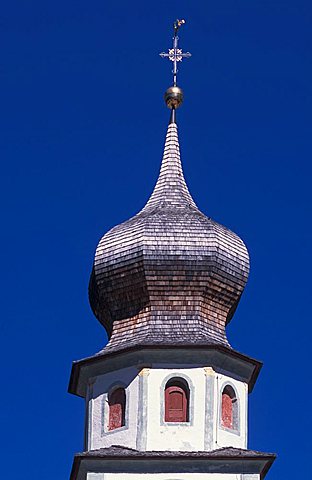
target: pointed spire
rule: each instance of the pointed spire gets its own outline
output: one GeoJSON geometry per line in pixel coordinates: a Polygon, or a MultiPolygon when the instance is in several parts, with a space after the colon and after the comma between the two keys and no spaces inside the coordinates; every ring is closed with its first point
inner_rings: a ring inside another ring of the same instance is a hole
{"type": "MultiPolygon", "coordinates": [[[[152,194],[142,211],[145,212],[150,209],[170,207],[168,208],[191,207],[198,209],[189,191],[184,178],[180,156],[180,152],[178,134],[178,128],[172,115],[168,126],[162,162],[158,179],[152,194]]],[[[173,108],[172,113],[175,112],[173,108]]]]}
{"type": "Polygon", "coordinates": [[[152,210],[156,208],[181,208],[190,207],[198,210],[196,205],[190,194],[184,178],[180,157],[180,152],[177,125],[176,122],[176,109],[183,103],[183,92],[181,88],[177,86],[177,62],[181,62],[183,58],[188,58],[192,55],[188,52],[184,54],[178,46],[178,42],[179,38],[177,34],[179,29],[185,22],[185,20],[176,20],[174,25],[173,48],[167,53],[161,53],[160,56],[166,58],[173,62],[173,85],[167,89],[164,96],[166,104],[171,111],[170,119],[167,131],[163,157],[159,176],[156,185],[152,194],[146,205],[140,213],[152,210]]]}

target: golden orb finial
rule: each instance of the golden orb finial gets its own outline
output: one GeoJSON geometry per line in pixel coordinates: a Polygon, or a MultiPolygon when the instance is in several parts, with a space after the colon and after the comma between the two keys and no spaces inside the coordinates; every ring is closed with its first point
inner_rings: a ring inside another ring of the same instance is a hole
{"type": "Polygon", "coordinates": [[[179,108],[183,101],[183,92],[181,88],[176,86],[172,86],[167,89],[164,95],[165,102],[168,108],[172,109],[176,109],[179,108]]]}

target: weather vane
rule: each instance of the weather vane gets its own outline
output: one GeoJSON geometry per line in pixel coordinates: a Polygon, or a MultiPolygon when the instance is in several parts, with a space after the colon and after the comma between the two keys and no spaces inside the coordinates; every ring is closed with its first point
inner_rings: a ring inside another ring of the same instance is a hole
{"type": "Polygon", "coordinates": [[[173,48],[169,49],[167,53],[163,52],[159,54],[163,58],[169,58],[169,60],[173,62],[173,85],[176,86],[177,84],[177,72],[178,74],[177,62],[181,62],[184,58],[188,58],[192,56],[190,52],[183,53],[182,50],[178,48],[178,39],[179,41],[178,32],[179,28],[186,23],[184,19],[181,20],[177,19],[173,25],[174,29],[173,44],[173,48]]]}
{"type": "Polygon", "coordinates": [[[177,64],[183,60],[183,58],[188,58],[192,56],[190,52],[183,53],[182,49],[178,48],[178,39],[179,41],[178,32],[179,28],[185,23],[185,19],[177,19],[173,25],[174,30],[173,41],[173,47],[168,50],[168,53],[163,52],[159,54],[163,58],[168,58],[173,64],[173,86],[167,89],[165,93],[165,100],[168,107],[173,110],[179,107],[183,100],[183,91],[177,85],[177,75],[178,71],[177,64]]]}

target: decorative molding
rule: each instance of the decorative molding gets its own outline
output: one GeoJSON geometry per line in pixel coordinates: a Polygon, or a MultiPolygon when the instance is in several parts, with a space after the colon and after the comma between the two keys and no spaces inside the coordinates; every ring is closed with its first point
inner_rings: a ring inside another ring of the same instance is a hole
{"type": "Polygon", "coordinates": [[[213,450],[214,448],[213,440],[214,434],[214,417],[215,419],[214,410],[215,374],[214,370],[210,367],[204,367],[205,375],[205,417],[204,440],[204,450],[213,450]]]}
{"type": "Polygon", "coordinates": [[[215,376],[215,370],[211,367],[203,367],[204,372],[206,376],[215,376]]]}
{"type": "Polygon", "coordinates": [[[90,378],[88,384],[88,392],[87,399],[88,397],[87,408],[87,423],[86,421],[87,429],[87,436],[86,434],[87,445],[86,445],[88,450],[92,449],[92,436],[93,406],[93,386],[95,382],[95,378],[90,378]]]}
{"type": "Polygon", "coordinates": [[[139,386],[137,412],[137,427],[136,446],[137,450],[144,451],[146,450],[147,436],[147,415],[148,385],[147,380],[150,372],[150,368],[143,368],[139,373],[138,378],[139,382],[139,386]]]}
{"type": "Polygon", "coordinates": [[[244,438],[245,436],[244,443],[244,447],[247,448],[248,440],[248,386],[245,382],[244,386],[245,394],[245,409],[244,407],[245,415],[244,421],[245,425],[245,431],[244,438]]]}
{"type": "Polygon", "coordinates": [[[105,477],[103,473],[93,473],[89,472],[88,474],[87,472],[87,480],[104,480],[105,477]]]}
{"type": "Polygon", "coordinates": [[[141,369],[139,373],[139,376],[144,376],[144,377],[149,375],[150,371],[150,368],[145,367],[141,369]]]}

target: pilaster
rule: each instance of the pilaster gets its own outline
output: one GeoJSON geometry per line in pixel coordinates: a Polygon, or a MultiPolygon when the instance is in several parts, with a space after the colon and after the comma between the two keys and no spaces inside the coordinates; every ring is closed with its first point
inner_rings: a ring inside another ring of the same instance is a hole
{"type": "Polygon", "coordinates": [[[205,418],[204,446],[204,450],[213,450],[214,414],[215,382],[215,370],[211,367],[204,367],[205,379],[205,404],[206,402],[205,418]]]}
{"type": "Polygon", "coordinates": [[[150,372],[150,368],[142,368],[139,373],[139,395],[137,419],[138,419],[137,436],[136,445],[138,450],[146,450],[147,436],[147,410],[148,384],[147,379],[150,372]]]}

